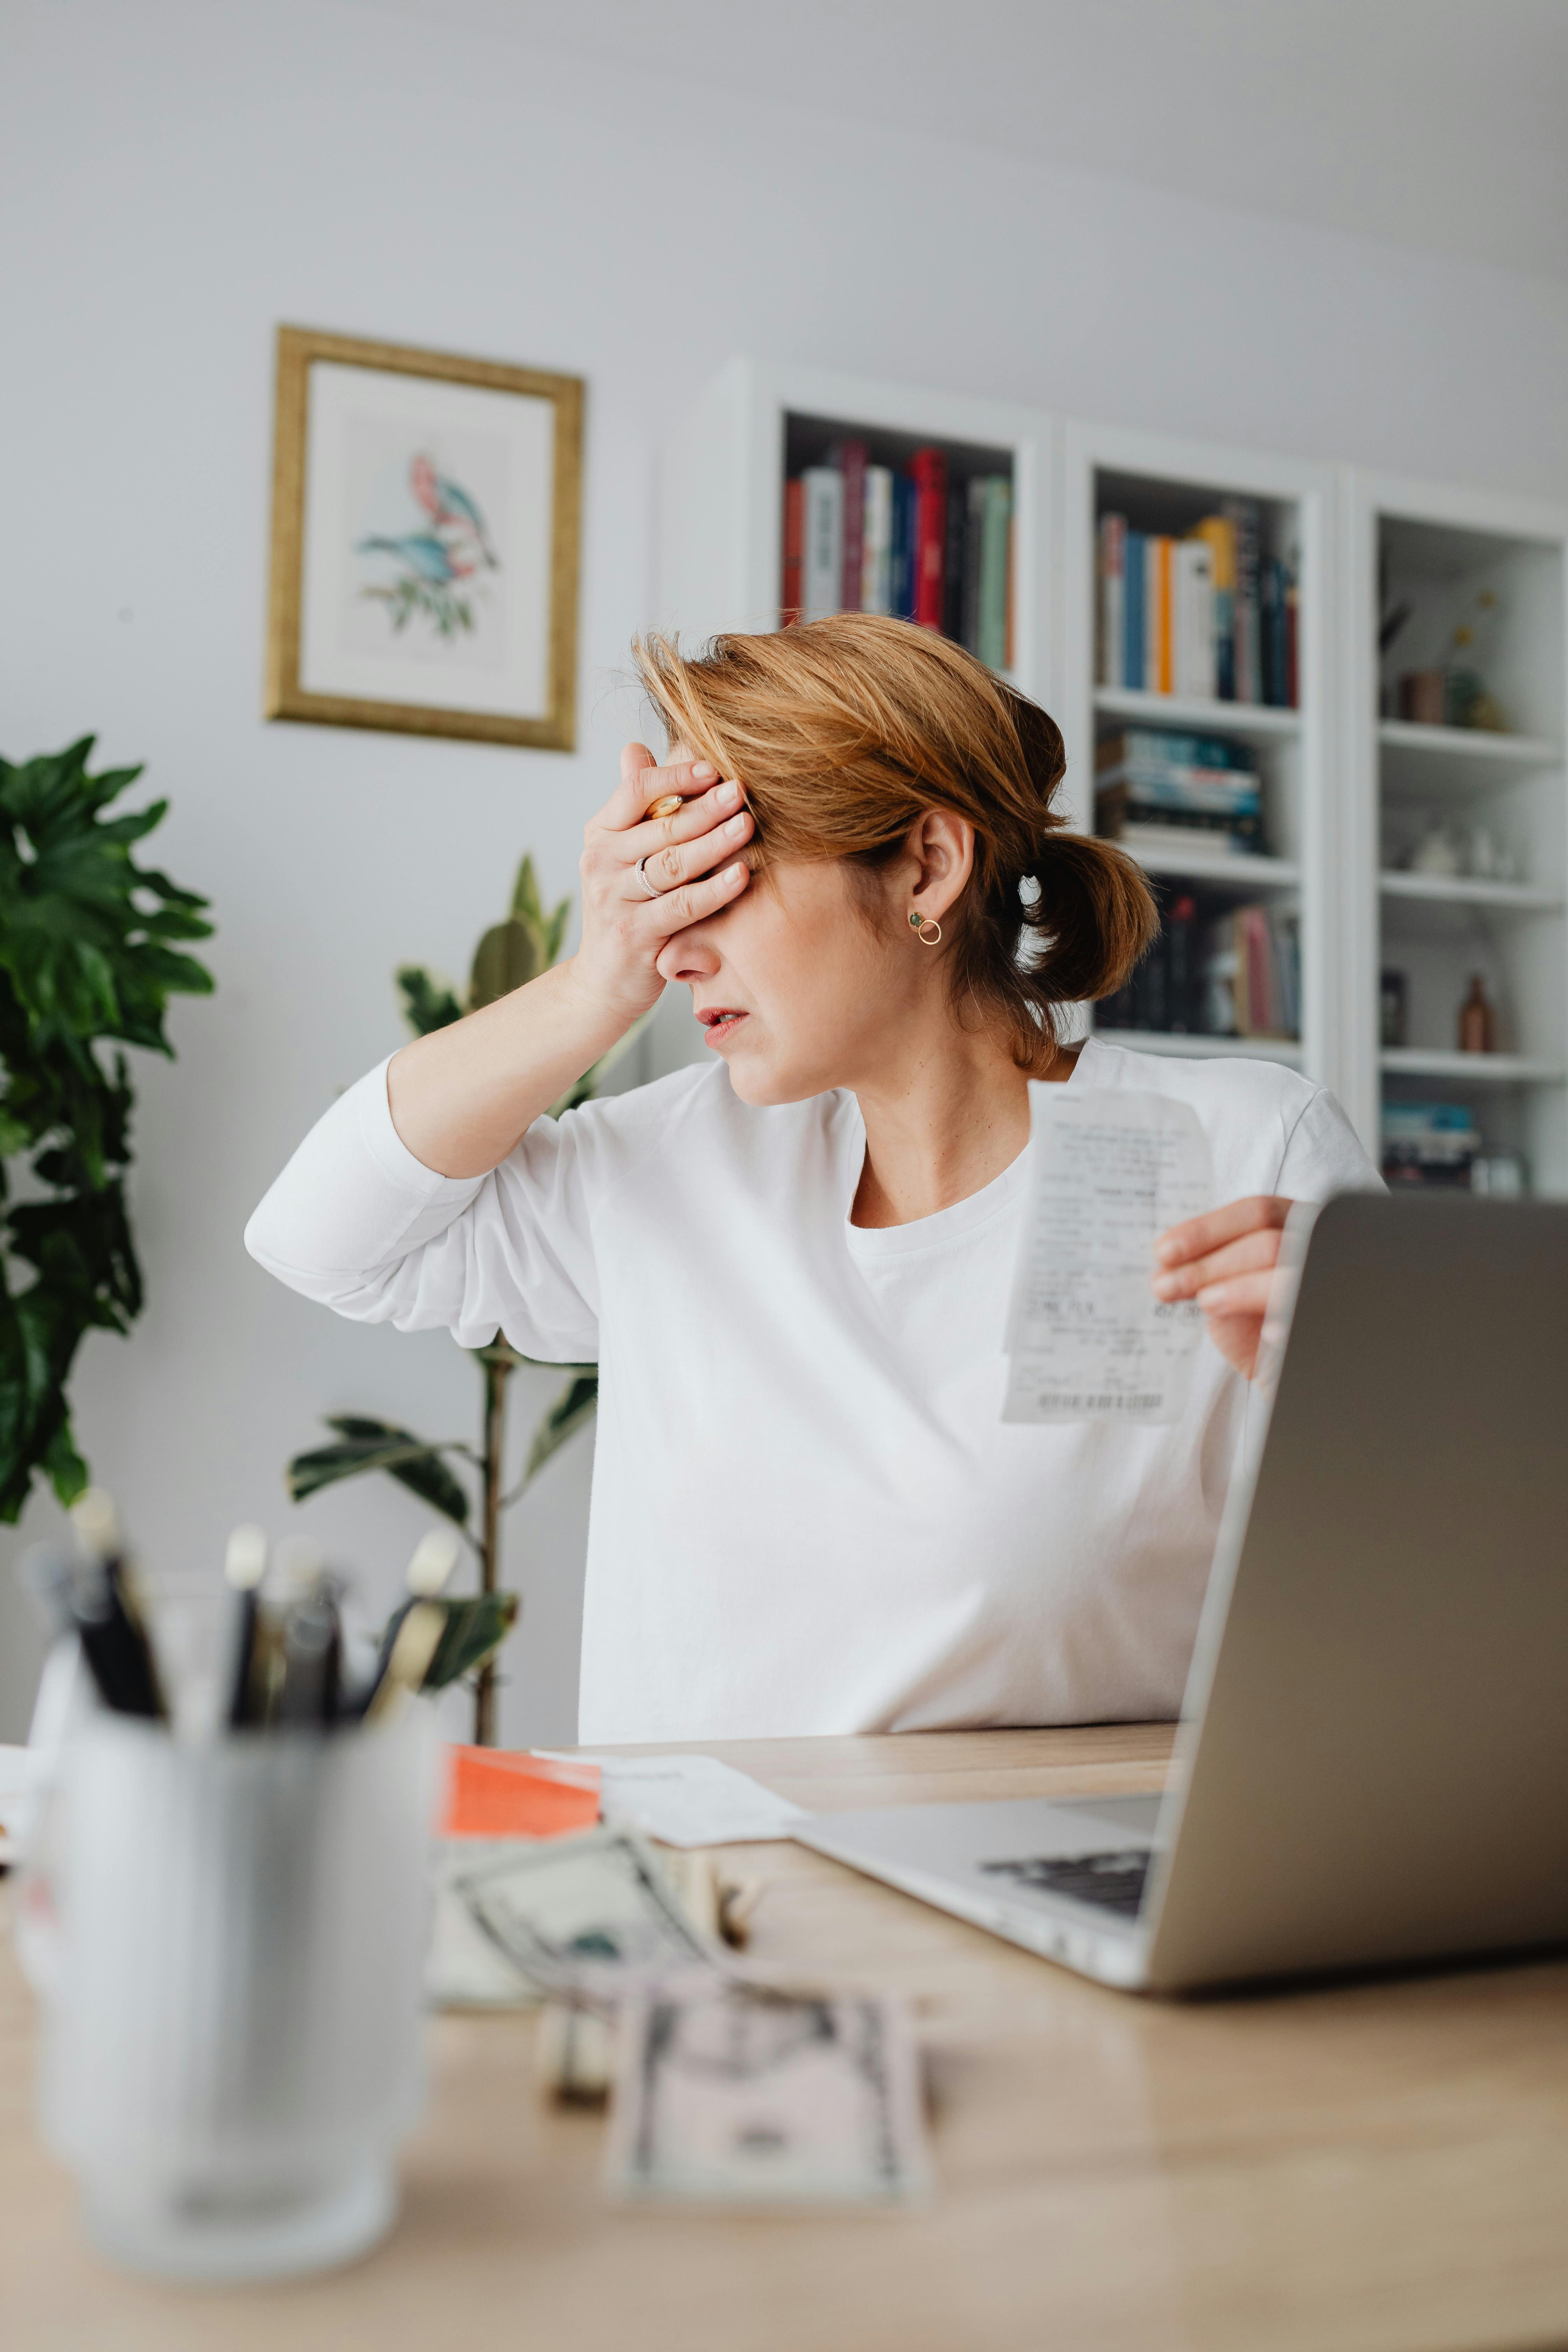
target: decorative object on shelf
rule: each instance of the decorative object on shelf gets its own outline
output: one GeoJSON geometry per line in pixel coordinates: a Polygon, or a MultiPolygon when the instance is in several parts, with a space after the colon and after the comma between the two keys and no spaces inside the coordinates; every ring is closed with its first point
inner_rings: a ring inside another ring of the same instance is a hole
{"type": "Polygon", "coordinates": [[[1495,697],[1489,692],[1479,663],[1484,665],[1488,651],[1495,638],[1500,607],[1496,593],[1483,588],[1472,600],[1472,618],[1456,624],[1444,666],[1445,693],[1444,724],[1491,732],[1508,732],[1507,721],[1495,697]]]}
{"type": "MultiPolygon", "coordinates": [[[[403,1427],[364,1415],[325,1415],[337,1442],[297,1455],[287,1465],[289,1492],[297,1503],[331,1484],[371,1471],[384,1471],[453,1523],[476,1557],[480,1595],[506,1614],[506,1631],[517,1616],[517,1598],[500,1588],[502,1520],[551,1457],[595,1415],[598,1381],[596,1365],[547,1366],[569,1377],[536,1430],[521,1475],[506,1489],[508,1382],[514,1370],[529,1362],[499,1331],[489,1344],[469,1351],[480,1368],[483,1390],[480,1435],[477,1447],[459,1441],[428,1441],[403,1427]],[[474,1497],[447,1461],[455,1456],[471,1475],[478,1491],[479,1533],[469,1526],[474,1497]]],[[[396,974],[407,1024],[416,1036],[440,1029],[523,985],[559,960],[572,908],[568,898],[545,913],[531,856],[519,868],[510,914],[482,935],[474,955],[465,1004],[440,977],[423,966],[402,966],[396,974]]],[[[590,1097],[643,1031],[646,1016],[551,1107],[548,1116],[557,1117],[590,1097]]],[[[474,1678],[476,1744],[495,1745],[496,1660],[488,1651],[474,1678]]]]}
{"type": "Polygon", "coordinates": [[[0,1521],[16,1522],[38,1471],[68,1504],[86,1487],[89,1474],[74,1443],[67,1389],[79,1343],[91,1328],[127,1334],[144,1300],[125,1199],[133,1096],[126,1059],[119,1051],[106,1071],[100,1046],[128,1045],[174,1056],[163,1024],[171,993],[210,993],[212,976],[181,945],[211,936],[205,898],[136,864],[132,848],[163,822],[166,801],[108,820],[102,813],[142,773],[141,766],[88,774],[95,738],[88,735],[61,753],[0,764],[0,1148],[11,1204],[0,1211],[0,1521]],[[18,1263],[37,1270],[25,1289],[10,1286],[18,1263]]]}
{"type": "Polygon", "coordinates": [[[1407,975],[1400,970],[1383,969],[1380,977],[1379,1022],[1381,1048],[1401,1049],[1407,1044],[1407,975]]]}
{"type": "Polygon", "coordinates": [[[1487,1054],[1496,1051],[1497,1027],[1495,1012],[1487,995],[1482,974],[1475,973],[1471,977],[1468,993],[1458,1010],[1458,1040],[1459,1050],[1466,1053],[1487,1054]]]}
{"type": "Polygon", "coordinates": [[[1408,857],[1408,871],[1436,878],[1457,878],[1464,875],[1466,852],[1453,827],[1439,819],[1433,823],[1416,843],[1408,857]]]}
{"type": "Polygon", "coordinates": [[[1527,1169],[1522,1156],[1516,1152],[1486,1153],[1476,1159],[1470,1166],[1470,1189],[1479,1194],[1501,1198],[1518,1198],[1526,1195],[1529,1190],[1527,1169]]]}
{"type": "Polygon", "coordinates": [[[583,383],[582,379],[286,327],[279,330],[267,717],[568,750],[574,742],[583,383]]]}
{"type": "Polygon", "coordinates": [[[1446,681],[1444,673],[1439,668],[1405,673],[1399,680],[1399,716],[1402,720],[1413,724],[1437,726],[1446,723],[1446,681]]]}

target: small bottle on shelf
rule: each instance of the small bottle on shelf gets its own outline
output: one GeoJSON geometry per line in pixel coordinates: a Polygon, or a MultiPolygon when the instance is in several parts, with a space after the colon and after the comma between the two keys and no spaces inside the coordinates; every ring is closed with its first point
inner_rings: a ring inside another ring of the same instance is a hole
{"type": "Polygon", "coordinates": [[[1482,974],[1471,975],[1469,992],[1458,1011],[1458,1045],[1460,1051],[1468,1053],[1492,1053],[1496,1046],[1496,1021],[1494,1010],[1486,993],[1482,974]]]}

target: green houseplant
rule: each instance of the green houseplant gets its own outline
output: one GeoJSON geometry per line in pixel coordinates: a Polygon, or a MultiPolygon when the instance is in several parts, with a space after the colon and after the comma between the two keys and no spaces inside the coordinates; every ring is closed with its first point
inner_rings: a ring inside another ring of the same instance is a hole
{"type": "MultiPolygon", "coordinates": [[[[599,1387],[595,1365],[552,1366],[569,1376],[534,1432],[521,1472],[510,1487],[506,1485],[509,1381],[525,1359],[498,1332],[489,1344],[470,1351],[480,1373],[481,1399],[479,1441],[427,1440],[404,1427],[360,1413],[324,1416],[334,1442],[296,1455],[288,1465],[289,1490],[296,1502],[346,1478],[379,1471],[395,1479],[453,1524],[475,1557],[479,1594],[451,1609],[448,1633],[426,1686],[471,1675],[475,1700],[475,1741],[488,1746],[496,1740],[496,1652],[516,1622],[519,1597],[500,1584],[503,1518],[550,1459],[594,1415],[599,1387]]],[[[418,1036],[440,1029],[521,986],[559,960],[571,912],[570,898],[545,911],[531,856],[525,856],[518,871],[509,914],[482,935],[474,955],[465,1003],[426,966],[405,965],[395,975],[407,1026],[418,1036]]],[[[639,1033],[640,1023],[550,1108],[552,1118],[588,1098],[639,1033]]]]}
{"type": "Polygon", "coordinates": [[[123,1052],[105,1063],[104,1046],[132,1045],[172,1055],[163,1020],[172,992],[209,993],[214,983],[203,965],[174,944],[210,936],[205,899],[134,862],[132,846],[161,824],[167,802],[114,818],[103,813],[143,772],[139,766],[89,775],[94,737],[16,765],[0,758],[0,1519],[16,1522],[40,1472],[64,1504],[79,1496],[89,1477],[73,1436],[67,1388],[79,1345],[91,1328],[128,1333],[144,1297],[125,1201],[133,1094],[123,1052]],[[26,1197],[14,1197],[19,1171],[26,1197]]]}

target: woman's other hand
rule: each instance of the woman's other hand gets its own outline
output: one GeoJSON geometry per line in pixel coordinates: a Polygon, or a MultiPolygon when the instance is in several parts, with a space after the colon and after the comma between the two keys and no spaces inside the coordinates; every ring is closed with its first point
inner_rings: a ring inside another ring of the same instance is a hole
{"type": "Polygon", "coordinates": [[[1155,1243],[1156,1271],[1151,1280],[1157,1297],[1171,1301],[1195,1298],[1204,1313],[1210,1337],[1222,1354],[1248,1379],[1253,1376],[1285,1221],[1293,1202],[1279,1196],[1257,1196],[1237,1201],[1169,1229],[1155,1243]]]}
{"type": "Polygon", "coordinates": [[[739,856],[754,830],[740,783],[721,779],[711,764],[679,760],[661,768],[647,746],[631,742],[622,751],[620,785],[611,800],[586,827],[582,862],[582,941],[569,967],[574,982],[595,1003],[627,1025],[658,1000],[665,985],[655,961],[669,937],[697,921],[709,919],[743,893],[751,876],[739,856]],[[646,813],[661,799],[679,797],[681,807],[654,819],[646,813]],[[658,896],[650,895],[637,869],[641,860],[658,896]]]}

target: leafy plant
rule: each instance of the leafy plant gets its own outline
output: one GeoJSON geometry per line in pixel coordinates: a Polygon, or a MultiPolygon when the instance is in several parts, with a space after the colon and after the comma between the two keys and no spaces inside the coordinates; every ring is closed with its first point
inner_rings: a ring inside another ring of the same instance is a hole
{"type": "Polygon", "coordinates": [[[211,936],[204,898],[135,864],[132,847],[161,824],[168,803],[108,820],[102,813],[142,772],[140,766],[89,775],[91,735],[60,752],[14,764],[0,758],[0,1519],[15,1523],[40,1470],[65,1504],[80,1493],[89,1475],[72,1434],[67,1387],[79,1341],[89,1328],[127,1333],[142,1305],[142,1283],[123,1197],[133,1097],[124,1054],[100,1059],[104,1044],[129,1045],[173,1055],[163,1024],[172,992],[209,993],[214,982],[202,964],[173,945],[211,936]],[[28,1197],[13,1201],[14,1160],[24,1160],[28,1197]],[[17,1264],[33,1268],[33,1279],[16,1287],[17,1264]]]}
{"type": "MultiPolygon", "coordinates": [[[[351,1477],[376,1471],[390,1475],[454,1524],[475,1555],[480,1591],[469,1602],[449,1604],[449,1624],[426,1679],[427,1687],[473,1675],[476,1742],[495,1743],[496,1653],[517,1620],[519,1599],[500,1587],[502,1519],[556,1452],[594,1417],[599,1384],[596,1365],[567,1366],[569,1378],[534,1432],[521,1476],[505,1488],[509,1379],[518,1367],[536,1360],[519,1354],[499,1331],[489,1344],[470,1351],[481,1371],[482,1413],[479,1443],[426,1440],[400,1425],[354,1413],[325,1416],[335,1442],[294,1456],[286,1474],[294,1501],[351,1477]],[[461,1465],[468,1482],[449,1464],[461,1465]]],[[[466,1002],[427,967],[409,964],[395,974],[406,1024],[416,1035],[430,1034],[527,983],[559,960],[571,914],[570,898],[545,910],[531,858],[522,857],[508,915],[483,934],[474,952],[466,1002]]],[[[640,1032],[639,1023],[552,1106],[553,1118],[588,1098],[640,1032]]]]}

